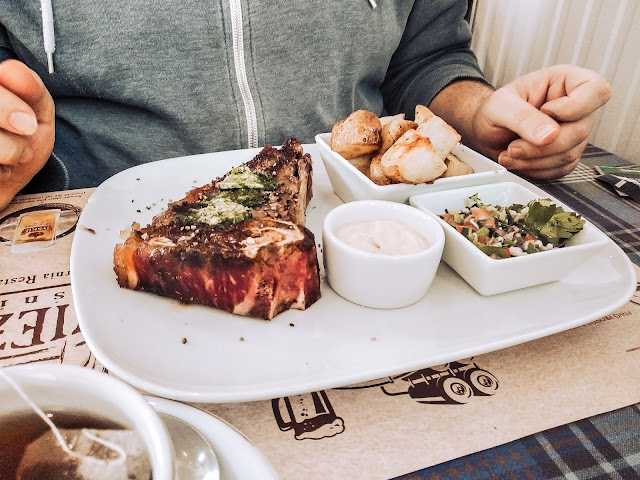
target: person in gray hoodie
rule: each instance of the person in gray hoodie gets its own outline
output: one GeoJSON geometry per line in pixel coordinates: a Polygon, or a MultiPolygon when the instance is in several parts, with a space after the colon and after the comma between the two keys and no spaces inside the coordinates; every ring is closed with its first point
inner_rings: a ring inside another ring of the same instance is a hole
{"type": "Polygon", "coordinates": [[[578,162],[593,121],[593,112],[610,98],[609,84],[597,73],[571,66],[554,66],[525,76],[496,91],[484,79],[470,46],[471,32],[465,19],[467,0],[352,0],[348,2],[319,1],[181,0],[82,2],[67,0],[0,1],[0,209],[19,192],[92,187],[125,168],[164,158],[281,143],[291,135],[306,143],[354,110],[366,109],[380,115],[404,112],[411,118],[416,104],[425,104],[460,131],[464,143],[531,177],[553,178],[569,173],[578,162]]]}

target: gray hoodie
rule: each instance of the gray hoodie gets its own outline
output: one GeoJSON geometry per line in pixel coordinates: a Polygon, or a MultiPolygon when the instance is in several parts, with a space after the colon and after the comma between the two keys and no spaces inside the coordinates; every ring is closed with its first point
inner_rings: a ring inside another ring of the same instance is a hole
{"type": "Polygon", "coordinates": [[[428,104],[442,88],[457,78],[483,78],[469,45],[471,33],[464,19],[467,0],[378,0],[376,9],[366,0],[321,1],[317,0],[118,0],[102,1],[52,0],[55,36],[54,73],[48,73],[39,0],[0,0],[0,59],[17,58],[40,74],[56,102],[56,142],[53,153],[68,167],[71,188],[95,186],[117,172],[140,163],[190,154],[279,144],[290,135],[311,143],[316,133],[329,131],[334,122],[359,108],[367,109],[377,114],[405,112],[411,117],[416,103],[428,104]]]}

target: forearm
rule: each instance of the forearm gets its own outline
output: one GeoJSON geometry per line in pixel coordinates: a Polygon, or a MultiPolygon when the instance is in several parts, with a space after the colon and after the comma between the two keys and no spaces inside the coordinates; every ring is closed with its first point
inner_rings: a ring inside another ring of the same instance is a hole
{"type": "Polygon", "coordinates": [[[473,79],[463,79],[451,83],[436,95],[428,107],[435,113],[455,128],[461,136],[464,144],[485,154],[490,154],[484,146],[486,142],[476,134],[478,130],[473,124],[477,121],[476,114],[480,107],[495,90],[487,83],[473,79]]]}

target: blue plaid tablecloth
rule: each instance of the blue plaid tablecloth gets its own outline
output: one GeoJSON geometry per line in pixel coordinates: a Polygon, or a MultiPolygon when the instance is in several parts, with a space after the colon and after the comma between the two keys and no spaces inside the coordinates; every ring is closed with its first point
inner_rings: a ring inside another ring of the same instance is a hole
{"type": "MultiPolygon", "coordinates": [[[[579,480],[640,479],[640,403],[528,436],[516,441],[470,455],[399,477],[395,480],[544,480],[574,479],[579,480]]],[[[534,181],[536,185],[581,214],[603,231],[624,251],[635,264],[640,266],[640,203],[620,195],[610,186],[597,180],[598,173],[594,166],[607,166],[628,167],[640,170],[639,166],[589,144],[583,155],[581,162],[571,174],[561,179],[550,181],[534,181]]]]}

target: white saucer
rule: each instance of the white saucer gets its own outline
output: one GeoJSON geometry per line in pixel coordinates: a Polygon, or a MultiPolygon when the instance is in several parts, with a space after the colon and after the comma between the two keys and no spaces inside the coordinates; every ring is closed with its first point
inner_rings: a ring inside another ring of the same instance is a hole
{"type": "Polygon", "coordinates": [[[220,419],[206,412],[179,402],[151,396],[145,396],[146,400],[151,404],[156,411],[174,416],[188,423],[199,431],[211,442],[220,463],[221,480],[237,480],[254,479],[277,480],[278,476],[260,451],[232,427],[220,419]]]}

